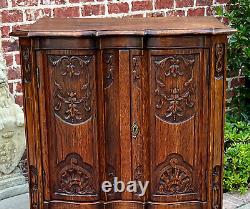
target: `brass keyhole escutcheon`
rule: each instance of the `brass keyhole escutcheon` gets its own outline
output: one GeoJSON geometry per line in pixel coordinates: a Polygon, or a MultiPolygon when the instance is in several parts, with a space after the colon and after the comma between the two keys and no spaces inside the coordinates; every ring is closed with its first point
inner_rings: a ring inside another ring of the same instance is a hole
{"type": "Polygon", "coordinates": [[[135,121],[132,126],[132,131],[131,129],[132,135],[132,137],[135,138],[138,136],[140,129],[139,131],[139,127],[137,123],[135,121]]]}

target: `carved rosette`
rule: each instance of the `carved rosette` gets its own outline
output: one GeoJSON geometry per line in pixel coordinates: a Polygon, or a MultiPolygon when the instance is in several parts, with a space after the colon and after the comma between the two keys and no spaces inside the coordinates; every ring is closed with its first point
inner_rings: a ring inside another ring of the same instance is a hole
{"type": "Polygon", "coordinates": [[[225,44],[221,43],[217,44],[216,43],[215,50],[215,78],[217,79],[221,79],[223,78],[224,70],[224,58],[225,48],[225,44]]]}
{"type": "Polygon", "coordinates": [[[65,160],[61,162],[58,166],[57,175],[57,186],[56,193],[61,194],[65,194],[74,196],[78,195],[81,196],[92,195],[96,195],[96,190],[94,186],[94,182],[93,177],[94,175],[92,166],[84,162],[80,155],[76,153],[72,153],[68,154],[65,160]]]}
{"type": "Polygon", "coordinates": [[[31,209],[39,209],[39,205],[38,188],[38,172],[36,167],[32,165],[30,167],[29,165],[30,181],[30,186],[31,202],[31,209]]]}
{"type": "Polygon", "coordinates": [[[56,116],[62,120],[71,124],[77,124],[82,123],[88,120],[91,116],[92,95],[93,79],[93,70],[90,66],[92,60],[92,56],[60,56],[50,55],[49,58],[50,62],[54,68],[54,78],[55,76],[54,85],[54,111],[56,116]]]}
{"type": "Polygon", "coordinates": [[[221,166],[217,165],[216,165],[213,170],[212,181],[212,209],[219,209],[221,205],[221,184],[220,186],[221,182],[221,166]]]}
{"type": "Polygon", "coordinates": [[[114,64],[115,58],[113,53],[105,53],[104,56],[104,87],[106,88],[110,86],[113,82],[114,78],[114,72],[113,72],[115,68],[114,64]]]}
{"type": "Polygon", "coordinates": [[[28,47],[24,47],[21,51],[22,62],[23,70],[23,78],[24,83],[30,83],[31,81],[31,70],[30,53],[30,48],[28,47]]]}
{"type": "Polygon", "coordinates": [[[173,195],[184,194],[193,192],[193,171],[192,166],[185,162],[182,156],[176,153],[173,153],[168,156],[164,162],[157,167],[156,172],[157,176],[156,181],[157,185],[157,189],[155,193],[158,195],[173,195]]]}
{"type": "Polygon", "coordinates": [[[155,65],[155,106],[156,116],[163,120],[167,122],[174,123],[179,123],[185,121],[189,119],[194,115],[195,111],[195,103],[194,99],[195,95],[194,77],[194,66],[195,60],[193,55],[171,55],[167,56],[161,56],[155,57],[154,63],[155,65]]]}

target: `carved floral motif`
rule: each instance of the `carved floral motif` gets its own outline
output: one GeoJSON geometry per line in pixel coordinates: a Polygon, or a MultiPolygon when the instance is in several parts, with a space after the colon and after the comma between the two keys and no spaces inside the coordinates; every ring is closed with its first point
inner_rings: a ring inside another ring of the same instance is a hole
{"type": "Polygon", "coordinates": [[[171,55],[162,57],[161,55],[159,60],[156,56],[155,65],[156,69],[155,78],[156,87],[155,88],[155,99],[156,115],[166,122],[176,123],[184,121],[190,118],[194,115],[194,104],[195,106],[194,97],[194,85],[193,74],[194,68],[193,66],[195,61],[194,56],[190,55],[171,55]]]}
{"type": "MultiPolygon", "coordinates": [[[[138,182],[139,181],[144,182],[144,166],[142,165],[140,165],[136,167],[134,171],[134,180],[138,182]]],[[[137,183],[137,190],[136,194],[141,194],[141,188],[137,183]]]]}
{"type": "Polygon", "coordinates": [[[221,179],[221,166],[217,165],[218,166],[215,166],[213,170],[212,183],[212,189],[213,187],[212,196],[213,194],[212,199],[213,197],[212,202],[212,209],[219,209],[221,204],[220,202],[221,200],[221,185],[220,187],[221,179]]]}
{"type": "Polygon", "coordinates": [[[31,209],[39,209],[39,205],[38,188],[38,172],[36,167],[32,165],[29,167],[30,179],[30,184],[31,200],[31,209]]]}
{"type": "Polygon", "coordinates": [[[23,50],[22,48],[22,52],[21,50],[23,64],[22,65],[24,70],[23,71],[23,72],[24,83],[30,83],[31,81],[31,70],[30,55],[30,49],[27,47],[26,46],[23,50]]]}
{"type": "Polygon", "coordinates": [[[132,58],[132,80],[136,85],[140,90],[141,88],[141,76],[142,60],[142,56],[140,55],[134,55],[132,58]]]}
{"type": "Polygon", "coordinates": [[[68,154],[65,160],[61,162],[58,166],[58,171],[57,175],[58,179],[57,184],[57,193],[61,193],[69,195],[91,195],[96,194],[96,191],[94,187],[93,174],[93,168],[82,160],[81,156],[76,153],[71,153],[69,154],[68,154]]]}
{"type": "Polygon", "coordinates": [[[56,67],[55,71],[54,92],[54,108],[56,116],[69,123],[73,124],[77,124],[87,121],[91,116],[91,98],[92,94],[91,83],[91,69],[89,69],[89,65],[91,61],[92,57],[90,56],[50,56],[49,60],[51,61],[52,65],[56,67]],[[80,88],[78,86],[80,85],[74,85],[77,77],[79,77],[79,81],[76,82],[82,82],[80,88]],[[60,79],[60,76],[65,77],[60,79]]]}
{"type": "Polygon", "coordinates": [[[224,44],[220,43],[221,44],[216,44],[215,51],[215,76],[218,80],[219,79],[223,78],[224,68],[224,54],[225,49],[224,44]]]}
{"type": "Polygon", "coordinates": [[[114,72],[114,54],[110,53],[105,53],[104,56],[104,86],[105,88],[109,87],[113,82],[114,76],[113,70],[114,72]]]}
{"type": "Polygon", "coordinates": [[[157,189],[156,194],[161,195],[172,195],[183,194],[193,192],[193,170],[191,165],[184,161],[182,156],[176,153],[174,153],[169,155],[163,163],[158,166],[156,170],[157,174],[157,189]]]}

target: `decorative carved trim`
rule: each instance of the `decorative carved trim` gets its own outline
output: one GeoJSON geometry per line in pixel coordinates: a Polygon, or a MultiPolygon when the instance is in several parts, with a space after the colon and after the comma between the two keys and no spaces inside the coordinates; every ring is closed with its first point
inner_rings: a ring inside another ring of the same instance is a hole
{"type": "Polygon", "coordinates": [[[221,166],[217,165],[216,165],[213,170],[212,183],[212,209],[219,209],[221,205],[221,184],[220,186],[221,182],[221,166]]]}
{"type": "Polygon", "coordinates": [[[132,80],[135,85],[140,89],[141,89],[141,78],[142,62],[142,56],[140,55],[134,55],[132,58],[132,80]]]}
{"type": "Polygon", "coordinates": [[[194,64],[195,60],[193,55],[171,55],[163,58],[161,56],[159,61],[156,57],[155,64],[156,67],[155,80],[156,85],[155,90],[155,95],[156,105],[155,103],[156,111],[156,115],[163,120],[167,122],[176,123],[182,122],[189,119],[194,115],[195,109],[195,102],[193,101],[194,89],[193,73],[194,69],[194,64]],[[170,88],[168,83],[172,83],[170,88]]]}
{"type": "Polygon", "coordinates": [[[78,195],[81,196],[92,195],[96,195],[96,190],[94,186],[94,182],[93,177],[94,176],[93,169],[89,164],[85,163],[80,155],[76,153],[71,153],[66,156],[65,160],[59,163],[57,173],[57,187],[56,192],[60,194],[65,194],[74,196],[78,195]]]}
{"type": "Polygon", "coordinates": [[[104,56],[104,87],[106,88],[110,86],[113,82],[114,76],[113,72],[114,70],[114,54],[110,53],[105,53],[104,56]]]}
{"type": "Polygon", "coordinates": [[[29,165],[30,181],[30,186],[31,202],[31,209],[38,209],[40,208],[39,205],[38,183],[38,172],[36,167],[32,165],[30,167],[29,165]]]}
{"type": "Polygon", "coordinates": [[[23,69],[23,73],[24,83],[30,83],[31,81],[31,70],[30,55],[30,51],[29,47],[24,47],[26,48],[23,48],[21,52],[22,56],[23,64],[22,63],[23,69]]]}
{"type": "MultiPolygon", "coordinates": [[[[112,165],[108,164],[107,163],[106,172],[106,177],[107,181],[112,182],[110,183],[114,184],[114,179],[116,176],[116,170],[112,165]]],[[[109,196],[110,195],[114,193],[113,188],[113,186],[111,192],[109,192],[109,196]]]]}
{"type": "Polygon", "coordinates": [[[156,179],[157,187],[156,194],[159,195],[173,195],[184,194],[193,192],[193,170],[192,166],[185,162],[182,156],[176,153],[175,153],[168,155],[165,161],[156,168],[156,175],[157,175],[156,179]]]}
{"type": "Polygon", "coordinates": [[[54,109],[56,116],[65,121],[72,124],[78,124],[87,121],[91,116],[91,106],[92,92],[91,85],[92,87],[91,73],[89,67],[92,57],[90,56],[84,56],[80,57],[76,56],[54,56],[50,55],[49,59],[53,66],[55,66],[54,97],[54,109]],[[75,77],[79,77],[81,74],[81,79],[85,79],[83,85],[82,83],[80,89],[77,85],[73,85],[75,82],[71,80],[75,77]],[[71,87],[69,87],[69,83],[72,83],[71,87]],[[60,76],[65,77],[60,79],[60,76]],[[60,80],[62,80],[60,85],[60,80]]]}
{"type": "Polygon", "coordinates": [[[225,45],[222,43],[218,43],[220,44],[216,44],[215,49],[215,75],[216,79],[221,79],[223,78],[224,70],[224,61],[225,45]]]}
{"type": "MultiPolygon", "coordinates": [[[[134,171],[134,180],[138,182],[139,181],[144,182],[144,166],[142,165],[140,165],[136,167],[134,171]]],[[[141,194],[141,189],[139,185],[137,185],[137,192],[134,194],[141,194]]]]}

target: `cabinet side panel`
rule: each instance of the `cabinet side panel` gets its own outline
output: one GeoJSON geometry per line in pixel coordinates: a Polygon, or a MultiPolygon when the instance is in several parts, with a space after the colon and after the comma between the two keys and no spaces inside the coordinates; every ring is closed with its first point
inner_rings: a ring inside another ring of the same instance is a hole
{"type": "Polygon", "coordinates": [[[39,107],[37,94],[36,59],[35,54],[33,48],[33,40],[20,38],[20,43],[21,49],[20,51],[23,89],[24,97],[25,128],[26,132],[27,145],[28,161],[29,180],[30,194],[30,205],[31,209],[43,208],[42,201],[43,203],[43,188],[42,175],[41,156],[41,152],[39,126],[39,116],[38,107],[39,107]]]}
{"type": "Polygon", "coordinates": [[[226,36],[218,36],[213,38],[213,44],[211,52],[211,64],[212,68],[211,75],[211,94],[210,105],[211,109],[210,116],[210,136],[212,140],[211,147],[212,152],[211,153],[212,164],[211,171],[211,208],[213,209],[218,208],[222,208],[222,197],[223,193],[222,186],[223,166],[224,144],[224,125],[225,103],[225,84],[226,74],[225,70],[226,64],[226,60],[225,56],[226,50],[226,36]]]}

